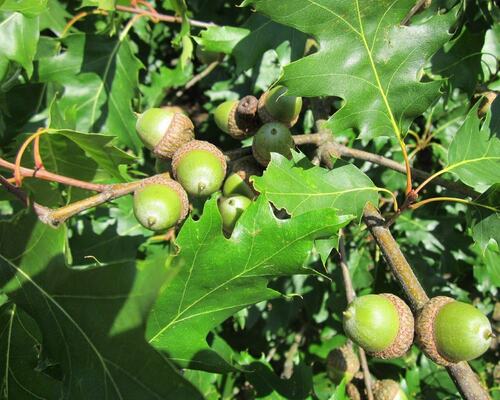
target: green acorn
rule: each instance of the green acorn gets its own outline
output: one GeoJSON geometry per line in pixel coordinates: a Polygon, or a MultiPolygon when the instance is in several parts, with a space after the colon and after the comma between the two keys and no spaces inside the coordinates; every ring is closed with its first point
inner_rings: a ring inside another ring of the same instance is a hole
{"type": "Polygon", "coordinates": [[[390,379],[381,380],[376,382],[373,386],[373,392],[375,400],[407,400],[407,396],[401,389],[399,384],[395,381],[390,379]]]}
{"type": "Polygon", "coordinates": [[[343,324],[346,335],[353,341],[374,357],[386,359],[399,357],[406,353],[413,341],[414,331],[414,319],[409,307],[399,297],[385,293],[378,295],[368,295],[356,298],[348,307],[344,313],[343,324]]]}
{"type": "Polygon", "coordinates": [[[172,161],[172,167],[175,178],[184,188],[190,195],[202,197],[208,196],[220,189],[224,180],[227,166],[224,155],[218,148],[209,142],[194,140],[187,143],[175,152],[172,161]]]}
{"type": "Polygon", "coordinates": [[[214,110],[214,119],[217,126],[224,132],[236,139],[241,140],[252,135],[256,132],[258,125],[258,120],[256,116],[258,102],[256,98],[252,96],[247,96],[239,101],[237,100],[229,100],[222,103],[214,110]]]}
{"type": "Polygon", "coordinates": [[[264,123],[276,121],[276,122],[280,122],[289,127],[293,126],[297,122],[302,106],[302,98],[294,96],[286,95],[287,89],[286,87],[278,85],[266,92],[260,97],[258,107],[258,112],[261,119],[264,123]]]}
{"type": "Polygon", "coordinates": [[[418,314],[416,328],[417,340],[423,352],[431,359],[438,364],[446,366],[462,361],[468,361],[478,357],[488,350],[493,337],[492,327],[486,316],[470,304],[456,301],[451,298],[443,296],[431,298],[418,314]]]}
{"type": "Polygon", "coordinates": [[[237,195],[226,198],[219,199],[218,207],[222,217],[223,227],[225,231],[229,233],[233,230],[235,225],[237,221],[241,215],[250,205],[252,201],[247,197],[240,195],[237,195]]]}
{"type": "Polygon", "coordinates": [[[184,113],[175,113],[171,111],[160,108],[152,108],[139,115],[136,125],[136,129],[140,138],[147,148],[151,150],[155,156],[163,158],[171,158],[177,149],[186,143],[194,139],[194,127],[190,119],[184,113]]]}
{"type": "Polygon", "coordinates": [[[224,182],[222,190],[224,196],[228,197],[235,195],[242,195],[252,199],[255,197],[255,194],[251,188],[241,176],[236,173],[231,173],[224,182]]]}
{"type": "Polygon", "coordinates": [[[184,220],[189,210],[189,205],[187,195],[181,185],[171,179],[163,177],[157,177],[156,179],[152,179],[145,183],[134,192],[133,208],[136,219],[146,228],[154,231],[165,230],[184,220]]]}
{"type": "Polygon", "coordinates": [[[254,138],[252,146],[252,152],[254,157],[261,165],[266,166],[268,165],[271,159],[271,153],[273,152],[278,153],[290,159],[292,155],[291,153],[291,149],[294,145],[293,138],[289,129],[283,124],[276,122],[267,123],[258,130],[254,138]]]}
{"type": "Polygon", "coordinates": [[[327,357],[326,371],[328,376],[334,383],[339,384],[345,378],[346,383],[351,381],[355,374],[359,371],[360,367],[359,360],[351,345],[348,344],[336,349],[330,351],[327,357]]]}

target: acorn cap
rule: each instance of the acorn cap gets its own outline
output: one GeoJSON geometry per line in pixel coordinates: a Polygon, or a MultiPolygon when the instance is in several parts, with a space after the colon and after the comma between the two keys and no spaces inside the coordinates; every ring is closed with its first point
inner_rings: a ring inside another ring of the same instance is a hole
{"type": "Polygon", "coordinates": [[[220,129],[221,129],[235,139],[240,140],[254,135],[258,127],[258,118],[256,117],[258,101],[254,96],[246,96],[239,101],[228,101],[221,104],[218,108],[224,117],[227,115],[227,121],[222,121],[216,117],[216,122],[220,129]]]}
{"type": "Polygon", "coordinates": [[[385,359],[397,358],[405,354],[412,345],[414,336],[414,317],[408,305],[401,299],[399,297],[389,293],[382,293],[380,295],[388,299],[396,308],[399,318],[399,327],[397,335],[392,344],[387,348],[378,352],[371,352],[370,354],[375,357],[385,359]]]}
{"type": "Polygon", "coordinates": [[[188,114],[186,110],[179,106],[175,105],[163,105],[165,106],[161,106],[160,108],[166,111],[174,113],[180,113],[185,115],[188,116],[188,114]]]}
{"type": "Polygon", "coordinates": [[[352,383],[348,382],[346,386],[346,393],[350,400],[361,400],[361,396],[360,392],[357,387],[357,386],[352,383]]]}
{"type": "MultiPolygon", "coordinates": [[[[262,167],[258,164],[253,156],[249,155],[236,160],[231,162],[230,165],[231,174],[235,174],[239,176],[242,182],[243,182],[249,187],[253,194],[253,195],[249,197],[254,197],[259,194],[250,180],[250,177],[255,175],[259,177],[262,173],[262,167]]],[[[248,196],[250,194],[241,193],[248,196]]]]}
{"type": "Polygon", "coordinates": [[[396,381],[389,379],[385,379],[376,382],[373,386],[373,392],[375,400],[402,400],[406,399],[406,395],[402,391],[399,385],[396,381]]]}
{"type": "Polygon", "coordinates": [[[227,170],[227,164],[226,159],[223,153],[214,145],[206,141],[192,140],[181,147],[175,152],[172,158],[172,167],[175,178],[176,172],[179,162],[182,160],[183,156],[191,151],[197,150],[204,151],[211,153],[218,158],[220,162],[225,174],[227,170]]]}
{"type": "Polygon", "coordinates": [[[166,174],[156,175],[143,181],[134,193],[134,195],[149,185],[156,184],[163,185],[167,186],[172,189],[178,194],[181,204],[181,210],[179,218],[176,223],[182,222],[186,217],[189,211],[189,202],[188,197],[186,192],[180,184],[174,180],[170,178],[168,173],[164,173],[166,174]]]}
{"type": "Polygon", "coordinates": [[[260,118],[263,123],[274,122],[281,122],[289,128],[293,126],[297,122],[300,115],[300,112],[290,121],[278,119],[272,115],[266,106],[267,100],[268,102],[268,97],[271,92],[274,88],[264,92],[260,97],[258,103],[258,114],[260,118]]]}
{"type": "Polygon", "coordinates": [[[445,296],[438,296],[429,300],[419,312],[417,316],[416,327],[416,338],[420,348],[426,355],[429,358],[436,363],[443,366],[449,366],[454,364],[441,356],[437,350],[434,335],[434,321],[437,315],[443,306],[456,300],[445,296]]]}
{"type": "Polygon", "coordinates": [[[348,383],[360,369],[360,365],[359,360],[351,345],[347,344],[336,349],[330,351],[327,357],[327,373],[329,377],[333,382],[338,383],[345,377],[348,383]]]}
{"type": "Polygon", "coordinates": [[[191,120],[183,113],[177,113],[174,114],[171,122],[160,141],[155,145],[152,151],[155,156],[165,158],[171,158],[177,149],[194,139],[194,126],[191,120]]]}

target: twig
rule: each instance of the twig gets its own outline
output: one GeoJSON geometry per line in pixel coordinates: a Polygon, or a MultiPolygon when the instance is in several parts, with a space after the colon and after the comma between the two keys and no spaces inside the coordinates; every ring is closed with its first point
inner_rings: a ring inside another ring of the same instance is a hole
{"type": "MultiPolygon", "coordinates": [[[[28,168],[22,167],[20,169],[21,176],[35,178],[48,181],[61,183],[70,186],[78,187],[83,189],[92,191],[101,192],[108,189],[110,185],[102,184],[96,184],[64,176],[57,174],[44,170],[36,170],[28,168]]],[[[8,170],[15,171],[15,164],[9,162],[1,158],[0,159],[0,167],[8,170]]]]}
{"type": "Polygon", "coordinates": [[[34,202],[30,203],[29,199],[26,193],[19,188],[12,184],[4,177],[0,174],[0,184],[9,192],[17,198],[28,208],[31,206],[37,215],[40,220],[44,221],[47,215],[50,211],[50,209],[34,202]]]}
{"type": "Polygon", "coordinates": [[[290,379],[293,374],[294,362],[294,358],[298,351],[304,335],[305,329],[305,325],[295,336],[294,341],[290,347],[289,351],[285,355],[285,359],[283,371],[281,377],[285,379],[290,379]]]}
{"type": "MultiPolygon", "coordinates": [[[[334,141],[333,136],[329,133],[324,133],[320,132],[318,133],[299,135],[294,135],[294,141],[296,145],[313,144],[321,148],[323,161],[327,166],[331,157],[339,158],[342,157],[347,157],[370,162],[393,170],[401,173],[406,174],[406,169],[404,165],[383,156],[358,149],[354,149],[338,143],[334,141]]],[[[455,192],[469,196],[474,198],[480,195],[477,192],[457,182],[450,181],[446,179],[437,178],[433,181],[437,184],[455,192]]],[[[411,172],[413,176],[421,180],[426,180],[432,175],[417,168],[411,168],[411,172]]]]}
{"type": "MultiPolygon", "coordinates": [[[[422,308],[429,299],[425,291],[416,277],[411,267],[402,253],[397,243],[393,237],[389,229],[385,226],[386,222],[375,207],[370,202],[365,206],[364,217],[364,221],[382,252],[389,267],[401,285],[410,303],[413,312],[416,313],[422,308]]],[[[461,362],[446,368],[448,372],[462,395],[466,400],[491,400],[487,391],[481,384],[477,376],[466,362],[461,362]]]]}
{"type": "Polygon", "coordinates": [[[54,227],[58,226],[73,216],[83,211],[100,205],[117,198],[133,193],[136,189],[150,181],[155,181],[161,176],[169,177],[168,173],[157,175],[133,182],[109,185],[106,190],[98,194],[70,204],[57,209],[50,210],[45,217],[44,222],[54,227]]]}
{"type": "Polygon", "coordinates": [[[431,0],[418,0],[416,4],[412,7],[408,13],[401,22],[401,25],[407,25],[412,17],[419,12],[422,8],[426,8],[431,2],[431,0]]]}
{"type": "MultiPolygon", "coordinates": [[[[154,13],[150,11],[138,8],[125,6],[121,5],[116,5],[116,10],[136,14],[143,14],[156,19],[160,21],[171,23],[176,23],[181,24],[183,21],[181,17],[162,14],[158,13],[154,13]]],[[[205,22],[192,19],[189,19],[189,23],[193,26],[203,28],[207,28],[213,26],[218,26],[211,22],[205,22]]]]}
{"type": "Polygon", "coordinates": [[[184,92],[188,90],[210,74],[220,63],[220,61],[215,61],[210,64],[202,71],[196,75],[188,82],[187,83],[183,89],[184,90],[179,90],[176,94],[177,97],[181,97],[184,92]]]}
{"type": "MultiPolygon", "coordinates": [[[[346,294],[346,298],[348,305],[352,302],[356,296],[355,291],[353,287],[352,280],[350,276],[349,268],[346,261],[346,252],[345,247],[344,234],[342,230],[339,233],[339,250],[340,262],[346,294]]],[[[372,388],[370,371],[369,370],[366,354],[363,348],[359,347],[358,349],[359,353],[359,356],[363,373],[364,382],[368,399],[369,400],[373,400],[374,398],[372,388]]]]}

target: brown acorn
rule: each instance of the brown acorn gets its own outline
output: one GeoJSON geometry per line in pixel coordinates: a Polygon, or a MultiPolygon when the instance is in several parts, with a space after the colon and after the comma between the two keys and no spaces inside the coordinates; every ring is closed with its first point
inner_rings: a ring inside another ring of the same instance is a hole
{"type": "Polygon", "coordinates": [[[482,355],[489,347],[493,337],[492,328],[487,317],[470,304],[459,302],[451,298],[443,296],[433,298],[426,303],[417,316],[416,331],[417,341],[422,351],[432,360],[438,364],[446,366],[462,361],[469,361],[482,355]]]}
{"type": "Polygon", "coordinates": [[[167,110],[160,108],[152,108],[137,117],[136,129],[140,138],[147,148],[151,149],[155,156],[163,158],[171,158],[177,149],[186,143],[194,139],[194,126],[190,119],[184,114],[167,110]]]}
{"type": "Polygon", "coordinates": [[[327,357],[326,371],[328,376],[334,383],[338,384],[345,378],[346,382],[350,382],[354,376],[360,369],[360,365],[359,360],[351,345],[347,344],[336,349],[330,351],[327,357]]]}
{"type": "Polygon", "coordinates": [[[399,384],[395,381],[390,379],[386,379],[375,382],[373,386],[374,400],[407,400],[407,396],[405,394],[401,389],[399,384]]]}

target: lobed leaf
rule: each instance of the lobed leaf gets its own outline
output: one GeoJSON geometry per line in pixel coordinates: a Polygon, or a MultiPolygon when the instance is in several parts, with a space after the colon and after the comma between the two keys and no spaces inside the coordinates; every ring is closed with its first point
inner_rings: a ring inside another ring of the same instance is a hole
{"type": "Polygon", "coordinates": [[[337,132],[352,128],[357,130],[361,138],[368,140],[380,136],[403,136],[413,119],[422,114],[439,95],[440,82],[421,83],[421,71],[427,61],[449,38],[448,30],[454,18],[453,14],[434,16],[423,23],[401,27],[400,22],[414,4],[414,0],[385,0],[374,3],[370,0],[291,0],[284,2],[280,0],[245,0],[244,5],[253,4],[255,8],[275,21],[312,35],[317,39],[320,49],[317,53],[308,56],[285,67],[281,83],[288,87],[291,94],[305,96],[338,96],[345,100],[343,107],[331,118],[330,127],[337,132]]]}
{"type": "Polygon", "coordinates": [[[146,343],[144,339],[144,320],[157,293],[159,287],[166,277],[164,267],[165,255],[160,253],[143,263],[127,262],[111,262],[106,266],[75,271],[66,267],[63,254],[66,244],[66,227],[55,230],[38,222],[31,215],[17,220],[14,230],[12,223],[0,222],[0,286],[6,295],[35,319],[41,331],[43,352],[52,360],[60,364],[63,380],[60,398],[73,400],[93,398],[100,399],[158,399],[201,398],[192,385],[185,381],[168,361],[146,343]]]}
{"type": "Polygon", "coordinates": [[[269,280],[277,276],[312,273],[302,266],[316,238],[328,238],[337,234],[338,230],[350,221],[350,217],[339,216],[332,210],[315,210],[287,220],[280,220],[275,217],[268,202],[261,196],[242,214],[229,240],[222,235],[221,218],[214,199],[207,202],[200,221],[187,220],[178,237],[179,254],[174,258],[172,268],[178,273],[162,290],[149,318],[146,337],[154,347],[166,351],[171,360],[190,368],[221,372],[233,370],[229,362],[210,348],[205,340],[210,330],[241,309],[261,301],[279,297],[280,293],[267,287],[269,280]]]}
{"type": "Polygon", "coordinates": [[[103,133],[117,137],[121,143],[137,150],[141,147],[141,143],[135,131],[135,125],[136,119],[132,109],[131,102],[138,87],[138,72],[142,65],[133,53],[128,39],[111,38],[99,35],[72,34],[60,40],[60,44],[65,46],[66,50],[54,55],[50,54],[39,59],[39,81],[50,83],[62,88],[62,94],[57,103],[62,113],[74,113],[76,125],[74,129],[84,132],[90,131],[103,133]]]}
{"type": "Polygon", "coordinates": [[[331,170],[313,166],[303,158],[300,165],[277,154],[273,154],[271,162],[261,177],[253,177],[253,181],[256,188],[261,193],[278,208],[284,208],[290,215],[299,215],[311,210],[333,208],[338,209],[340,214],[354,215],[360,219],[366,202],[378,203],[378,189],[373,183],[368,176],[352,164],[338,166],[331,170]]]}

